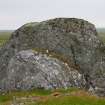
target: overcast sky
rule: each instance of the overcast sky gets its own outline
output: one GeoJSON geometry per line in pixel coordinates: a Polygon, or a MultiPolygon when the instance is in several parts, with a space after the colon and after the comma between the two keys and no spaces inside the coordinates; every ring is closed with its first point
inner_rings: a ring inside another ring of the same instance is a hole
{"type": "Polygon", "coordinates": [[[0,29],[16,29],[22,25],[28,22],[40,21],[50,19],[48,18],[63,17],[70,17],[81,18],[89,21],[95,24],[97,28],[98,27],[105,27],[105,0],[0,0],[0,29]]]}

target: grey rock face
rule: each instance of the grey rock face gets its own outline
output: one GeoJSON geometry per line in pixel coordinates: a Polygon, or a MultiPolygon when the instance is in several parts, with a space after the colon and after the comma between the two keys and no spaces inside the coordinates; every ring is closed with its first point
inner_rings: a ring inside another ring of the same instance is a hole
{"type": "Polygon", "coordinates": [[[22,50],[33,49],[40,52],[45,52],[47,49],[49,52],[49,54],[55,54],[54,56],[58,59],[59,57],[61,61],[66,61],[70,68],[78,69],[79,72],[84,75],[87,85],[86,83],[86,88],[90,88],[90,86],[91,86],[98,89],[105,88],[104,86],[105,82],[104,83],[105,77],[105,48],[103,44],[99,39],[95,28],[94,25],[86,21],[81,19],[69,18],[56,18],[58,19],[54,19],[38,23],[33,23],[27,24],[23,26],[14,32],[11,37],[7,44],[0,49],[0,84],[3,79],[8,76],[7,73],[11,60],[12,57],[22,50]],[[100,83],[103,81],[102,85],[100,83]]]}
{"type": "Polygon", "coordinates": [[[21,28],[14,32],[10,40],[0,53],[1,57],[1,65],[4,66],[0,68],[5,69],[6,69],[6,66],[11,57],[12,56],[17,52],[26,49],[39,49],[44,50],[48,49],[51,53],[52,52],[65,56],[66,59],[67,57],[68,62],[71,62],[73,66],[77,65],[80,68],[82,72],[87,73],[91,71],[93,66],[96,62],[98,58],[97,57],[97,52],[99,52],[99,50],[98,50],[101,46],[102,45],[97,36],[97,33],[95,28],[94,25],[93,25],[86,21],[80,19],[68,18],[60,18],[56,19],[50,20],[44,22],[27,24],[21,27],[21,28]],[[5,60],[6,58],[6,62],[5,60]]]}
{"type": "Polygon", "coordinates": [[[58,60],[59,59],[49,57],[45,54],[40,53],[32,51],[33,50],[25,50],[27,51],[22,51],[18,53],[13,57],[11,59],[8,66],[7,75],[3,81],[2,79],[1,89],[10,90],[20,89],[24,89],[41,88],[47,89],[60,88],[74,87],[83,87],[85,84],[85,79],[83,79],[82,75],[76,70],[72,68],[71,68],[63,62],[58,60]]]}

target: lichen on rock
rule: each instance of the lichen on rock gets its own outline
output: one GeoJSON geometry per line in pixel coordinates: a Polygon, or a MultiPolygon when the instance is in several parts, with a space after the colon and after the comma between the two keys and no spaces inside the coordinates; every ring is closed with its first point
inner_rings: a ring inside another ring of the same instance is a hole
{"type": "Polygon", "coordinates": [[[19,89],[24,90],[37,88],[48,89],[64,88],[75,87],[81,88],[81,87],[85,86],[85,82],[86,83],[84,78],[82,78],[82,74],[81,74],[76,70],[73,68],[68,67],[70,66],[65,65],[65,63],[55,58],[52,58],[46,55],[47,54],[41,54],[43,53],[36,52],[32,50],[25,50],[18,52],[15,56],[11,58],[10,63],[9,61],[8,69],[7,73],[8,75],[3,82],[0,87],[2,88],[0,89],[12,90],[19,89]]]}
{"type": "MultiPolygon", "coordinates": [[[[87,21],[81,19],[71,18],[55,18],[57,19],[53,19],[37,23],[29,23],[21,27],[14,32],[8,42],[0,49],[0,86],[2,86],[1,84],[7,84],[5,80],[6,77],[11,77],[7,74],[9,69],[12,73],[12,69],[14,71],[18,69],[23,70],[20,76],[22,77],[21,75],[25,75],[24,74],[28,67],[29,72],[32,68],[29,66],[25,65],[25,69],[24,67],[24,63],[22,62],[18,65],[16,69],[14,65],[16,65],[14,60],[18,63],[19,61],[15,58],[14,57],[22,51],[32,49],[37,49],[40,51],[45,52],[46,50],[46,55],[50,56],[46,58],[52,58],[50,59],[56,58],[60,62],[64,62],[70,68],[74,68],[72,69],[78,70],[79,73],[82,74],[85,79],[86,83],[85,86],[88,90],[91,87],[99,89],[104,88],[105,88],[104,81],[101,85],[100,83],[105,80],[105,53],[104,49],[105,49],[103,42],[98,38],[97,32],[95,26],[87,21]],[[11,70],[10,68],[10,63],[12,66],[11,70]],[[13,62],[12,63],[12,59],[14,59],[13,62]]],[[[29,84],[32,82],[30,78],[30,82],[29,84]]],[[[67,75],[65,74],[64,78],[67,75]]],[[[52,69],[49,70],[53,71],[52,69]]],[[[43,77],[42,74],[41,77],[43,77]]],[[[65,82],[63,85],[64,86],[65,82]]]]}

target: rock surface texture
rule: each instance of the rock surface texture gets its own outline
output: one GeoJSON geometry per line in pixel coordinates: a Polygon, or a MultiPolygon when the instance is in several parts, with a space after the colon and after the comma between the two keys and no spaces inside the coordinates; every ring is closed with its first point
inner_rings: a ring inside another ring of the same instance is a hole
{"type": "Polygon", "coordinates": [[[67,65],[61,61],[57,60],[56,58],[52,58],[46,55],[47,54],[43,54],[36,52],[35,52],[31,50],[27,50],[25,51],[21,51],[14,56],[10,61],[8,66],[8,70],[7,72],[8,76],[4,79],[1,86],[2,86],[2,89],[10,90],[13,89],[25,89],[40,88],[45,89],[62,88],[60,87],[65,88],[73,86],[76,87],[81,87],[85,85],[85,80],[79,72],[73,68],[71,68],[67,65]]]}
{"type": "MultiPolygon", "coordinates": [[[[4,83],[5,85],[5,77],[12,78],[10,79],[11,81],[14,77],[16,72],[20,73],[18,71],[19,69],[21,74],[20,76],[24,74],[26,80],[26,76],[25,74],[29,69],[29,74],[31,75],[30,70],[31,72],[31,69],[37,73],[37,69],[31,67],[32,64],[29,66],[23,62],[17,60],[17,55],[21,53],[20,52],[24,50],[33,49],[37,51],[38,52],[49,53],[49,55],[51,55],[55,58],[62,62],[66,62],[68,64],[69,68],[75,68],[73,69],[77,71],[84,77],[86,82],[85,86],[88,90],[91,86],[95,92],[99,95],[105,95],[105,89],[104,91],[105,85],[105,48],[103,43],[99,40],[96,29],[95,29],[94,25],[86,21],[81,19],[69,18],[58,18],[54,19],[38,23],[30,23],[23,26],[14,32],[11,37],[9,41],[0,50],[0,86],[4,83]],[[13,72],[12,71],[12,68],[15,72],[11,74],[9,71],[13,72]],[[17,64],[19,61],[21,65],[17,64]],[[15,63],[10,63],[13,62],[15,63]]],[[[25,85],[23,81],[21,84],[24,85],[19,88],[27,88],[32,86],[37,87],[34,83],[33,83],[31,78],[29,78],[29,83],[33,85],[27,85],[28,81],[25,85]]],[[[58,65],[61,66],[60,69],[63,75],[64,68],[62,68],[62,64],[58,65]]],[[[63,85],[56,86],[58,87],[66,87],[64,83],[63,85]]],[[[47,69],[47,70],[53,72],[51,71],[52,69],[51,68],[47,69]]],[[[44,69],[42,68],[38,71],[43,71],[44,69]]],[[[7,87],[10,86],[9,81],[7,87]]],[[[48,88],[44,86],[48,83],[44,83],[46,84],[42,87],[48,88]]],[[[34,67],[35,65],[35,68],[37,64],[36,64],[32,66],[34,67]]],[[[42,80],[39,80],[39,85],[41,81],[42,80]]],[[[47,59],[47,57],[45,58],[41,57],[44,59],[47,59]]],[[[33,77],[36,77],[35,73],[33,77]]],[[[54,62],[53,59],[50,60],[54,62]]],[[[55,63],[59,64],[56,61],[55,62],[55,63]]],[[[66,73],[64,77],[65,80],[66,73]]],[[[74,86],[71,82],[69,85],[71,84],[74,86]]],[[[40,54],[36,56],[40,56],[40,54]]],[[[52,66],[56,66],[52,64],[52,66]]],[[[66,72],[67,68],[65,68],[66,72]]],[[[69,71],[68,69],[68,73],[69,75],[69,71]]],[[[46,65],[45,68],[47,64],[43,64],[46,65]]],[[[42,74],[41,77],[43,77],[42,74]]],[[[43,63],[41,66],[42,67],[43,63]]]]}

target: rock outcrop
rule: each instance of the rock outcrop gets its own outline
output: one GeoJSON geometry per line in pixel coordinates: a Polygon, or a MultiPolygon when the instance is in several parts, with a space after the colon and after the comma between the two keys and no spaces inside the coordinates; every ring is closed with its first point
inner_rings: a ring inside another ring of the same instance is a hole
{"type": "Polygon", "coordinates": [[[71,68],[63,62],[58,60],[59,59],[53,58],[45,54],[40,53],[32,50],[28,50],[24,51],[21,51],[14,56],[9,62],[7,74],[9,75],[2,80],[1,89],[8,90],[23,89],[23,90],[35,88],[48,89],[60,88],[77,87],[81,87],[85,86],[85,80],[79,72],[73,68],[71,68]]]}
{"type": "MultiPolygon", "coordinates": [[[[103,43],[99,40],[96,29],[95,29],[94,25],[86,21],[81,19],[69,18],[56,18],[58,19],[54,19],[38,23],[30,23],[23,26],[17,30],[13,33],[10,39],[6,44],[6,45],[1,48],[0,53],[0,85],[2,80],[6,77],[8,77],[8,75],[7,71],[8,71],[11,60],[17,53],[23,50],[33,49],[37,51],[38,52],[44,52],[47,50],[49,54],[54,55],[55,58],[67,63],[70,68],[73,68],[79,71],[79,73],[83,75],[85,79],[86,83],[86,88],[88,89],[91,87],[98,90],[105,87],[104,85],[105,83],[100,84],[105,78],[105,48],[103,43]]],[[[29,70],[31,69],[30,67],[29,70]]]]}

